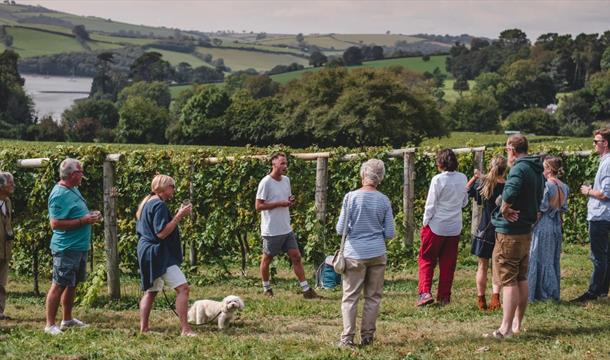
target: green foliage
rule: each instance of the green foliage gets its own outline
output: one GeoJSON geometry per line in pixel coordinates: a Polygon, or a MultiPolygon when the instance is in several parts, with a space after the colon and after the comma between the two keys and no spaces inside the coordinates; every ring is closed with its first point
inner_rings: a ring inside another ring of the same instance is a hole
{"type": "Polygon", "coordinates": [[[19,55],[11,50],[5,50],[0,56],[0,137],[9,138],[22,138],[28,126],[33,123],[32,110],[32,103],[30,98],[25,92],[23,88],[24,81],[20,76],[18,70],[18,61],[19,55]]]}
{"type": "Polygon", "coordinates": [[[453,104],[449,105],[446,111],[446,116],[455,130],[483,132],[497,129],[499,120],[499,110],[497,102],[492,96],[486,95],[477,95],[475,94],[471,96],[458,98],[453,104]]]}
{"type": "MultiPolygon", "coordinates": [[[[156,173],[170,174],[177,181],[175,200],[169,206],[175,210],[183,199],[189,198],[190,184],[193,185],[194,216],[180,224],[183,244],[196,246],[203,262],[227,267],[238,262],[243,248],[249,262],[256,261],[260,245],[258,216],[253,208],[257,184],[269,172],[269,165],[263,161],[247,158],[231,161],[221,160],[225,153],[195,148],[147,149],[136,150],[132,148],[116,166],[115,176],[119,245],[122,273],[137,275],[135,216],[137,205],[150,190],[150,181],[156,173]],[[221,156],[219,164],[210,164],[205,159],[210,156],[221,156]]],[[[290,157],[291,149],[272,148],[263,151],[283,150],[289,154],[289,171],[293,192],[298,198],[292,211],[292,222],[307,261],[318,261],[336,249],[340,240],[334,230],[344,193],[359,187],[360,181],[358,172],[361,161],[373,157],[383,159],[386,165],[386,177],[379,189],[391,199],[397,227],[397,236],[388,242],[389,263],[396,265],[404,264],[410,251],[404,244],[404,213],[402,209],[403,160],[387,158],[386,148],[349,149],[335,148],[329,161],[329,175],[327,199],[327,222],[322,224],[316,220],[315,205],[315,189],[316,163],[290,157]],[[342,155],[359,151],[363,155],[357,160],[345,162],[339,160],[342,155]]],[[[73,147],[40,145],[27,150],[14,147],[0,150],[0,168],[13,172],[15,176],[16,190],[13,197],[16,213],[16,226],[15,269],[20,273],[31,274],[34,270],[33,262],[36,258],[45,273],[50,267],[49,247],[50,231],[47,215],[47,197],[56,181],[59,162],[68,155],[82,160],[87,178],[80,188],[91,209],[102,209],[102,164],[109,149],[96,146],[73,147]],[[48,156],[51,160],[41,168],[35,170],[16,168],[16,160],[20,158],[48,156]]],[[[598,164],[596,156],[586,157],[559,154],[566,148],[541,147],[541,150],[561,155],[564,163],[565,179],[571,189],[578,189],[581,183],[593,181],[598,164]]],[[[585,242],[587,237],[586,204],[577,191],[571,191],[564,229],[566,242],[585,242]]],[[[418,150],[415,161],[415,194],[414,207],[416,225],[421,217],[430,180],[437,172],[433,158],[418,150]]],[[[459,155],[459,171],[470,175],[473,170],[473,154],[459,155]]],[[[103,232],[101,226],[95,226],[93,240],[94,248],[101,249],[103,232]]],[[[487,164],[502,149],[489,149],[484,157],[487,164]]],[[[464,229],[470,229],[470,207],[464,210],[464,229]]],[[[261,150],[242,148],[238,154],[243,155],[261,154],[261,150]]],[[[469,239],[468,230],[464,230],[464,237],[469,239]]],[[[322,149],[312,148],[308,151],[318,151],[322,149]]]]}
{"type": "Polygon", "coordinates": [[[610,46],[609,46],[604,50],[600,63],[600,67],[602,71],[606,71],[610,70],[610,46]]]}
{"type": "Polygon", "coordinates": [[[351,72],[342,67],[328,67],[316,73],[310,73],[298,82],[291,83],[284,94],[282,100],[284,107],[283,123],[279,124],[278,138],[281,142],[295,146],[307,146],[313,143],[325,146],[361,145],[377,145],[388,144],[399,146],[408,142],[418,144],[424,137],[439,136],[446,133],[443,119],[436,107],[436,103],[424,88],[420,77],[401,69],[372,69],[362,68],[351,72]]]}
{"type": "Polygon", "coordinates": [[[502,124],[502,127],[506,130],[515,130],[520,131],[523,133],[531,133],[541,135],[553,135],[558,133],[559,127],[555,118],[551,115],[542,109],[533,108],[512,113],[502,124]]]}
{"type": "Polygon", "coordinates": [[[138,81],[124,88],[118,95],[118,104],[119,109],[130,97],[138,96],[153,101],[157,106],[168,109],[172,98],[171,97],[167,84],[161,81],[153,81],[149,82],[145,81],[138,81]]]}
{"type": "Polygon", "coordinates": [[[173,70],[169,62],[162,59],[162,55],[158,52],[147,52],[135,60],[130,67],[130,77],[135,81],[163,81],[170,80],[173,76],[173,70]]]}
{"type": "Polygon", "coordinates": [[[169,117],[168,110],[158,106],[153,100],[138,96],[134,96],[127,99],[119,111],[120,118],[117,129],[117,139],[119,142],[136,143],[165,143],[165,132],[169,122],[169,117]]]}
{"type": "Polygon", "coordinates": [[[352,46],[345,50],[345,51],[342,56],[343,62],[345,66],[361,65],[362,64],[363,56],[362,52],[360,48],[356,46],[352,46]]]}
{"type": "Polygon", "coordinates": [[[77,293],[75,299],[75,303],[85,307],[86,308],[91,308],[102,295],[106,288],[106,277],[107,279],[106,265],[102,263],[97,265],[95,271],[91,274],[88,275],[88,280],[77,288],[77,293]]]}
{"type": "Polygon", "coordinates": [[[204,87],[188,100],[182,109],[179,122],[182,136],[179,137],[181,143],[185,143],[226,144],[226,128],[224,114],[230,104],[230,99],[225,91],[216,87],[210,86],[204,87]]]}
{"type": "Polygon", "coordinates": [[[281,105],[278,98],[274,97],[266,97],[259,99],[252,98],[245,89],[234,94],[231,100],[231,104],[226,110],[227,125],[230,131],[232,142],[238,145],[255,144],[264,146],[273,144],[276,139],[277,123],[276,118],[277,114],[281,112],[281,105]]]}
{"type": "Polygon", "coordinates": [[[107,138],[105,134],[112,131],[117,126],[119,119],[118,111],[112,101],[106,100],[87,99],[77,102],[69,108],[65,110],[62,116],[62,125],[68,141],[91,141],[98,139],[105,141],[114,141],[113,137],[107,138]]]}
{"type": "Polygon", "coordinates": [[[590,105],[581,92],[577,92],[571,96],[565,97],[558,108],[556,115],[560,127],[559,134],[566,136],[587,136],[591,134],[593,118],[591,114],[590,105]]]}

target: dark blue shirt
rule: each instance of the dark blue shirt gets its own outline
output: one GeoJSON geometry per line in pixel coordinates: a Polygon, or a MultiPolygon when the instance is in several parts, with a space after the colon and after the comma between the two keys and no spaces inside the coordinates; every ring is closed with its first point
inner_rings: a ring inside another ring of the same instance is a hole
{"type": "Polygon", "coordinates": [[[142,209],[141,215],[136,224],[136,230],[139,240],[137,248],[137,254],[141,278],[141,286],[142,290],[148,290],[152,285],[154,280],[166,273],[167,268],[174,265],[181,265],[183,258],[178,227],[164,239],[157,238],[156,234],[160,233],[163,229],[172,219],[168,207],[162,200],[155,198],[145,203],[142,209]]]}

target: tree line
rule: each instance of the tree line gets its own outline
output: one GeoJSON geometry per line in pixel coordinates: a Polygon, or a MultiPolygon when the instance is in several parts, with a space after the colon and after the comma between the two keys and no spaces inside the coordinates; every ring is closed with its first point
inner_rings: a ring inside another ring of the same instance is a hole
{"type": "Polygon", "coordinates": [[[474,86],[469,97],[460,97],[455,103],[444,108],[454,130],[489,131],[504,129],[540,134],[556,134],[570,136],[589,136],[596,122],[608,121],[610,117],[609,99],[610,93],[610,30],[600,34],[581,34],[573,38],[571,34],[561,35],[554,33],[542,34],[533,45],[524,32],[518,29],[510,29],[502,32],[497,40],[491,42],[485,39],[473,38],[469,47],[459,42],[452,47],[445,67],[456,79],[453,88],[461,92],[470,88],[467,80],[474,80],[474,86]]]}

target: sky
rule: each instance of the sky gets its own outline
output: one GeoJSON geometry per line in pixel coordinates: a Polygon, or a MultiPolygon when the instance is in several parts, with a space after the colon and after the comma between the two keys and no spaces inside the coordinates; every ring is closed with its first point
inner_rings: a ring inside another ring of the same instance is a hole
{"type": "Polygon", "coordinates": [[[417,0],[389,1],[342,0],[309,1],[293,0],[243,0],[237,1],[195,0],[16,0],[18,4],[41,5],[48,8],[80,15],[91,15],[129,23],[204,31],[226,30],[292,34],[331,33],[377,33],[414,34],[419,33],[460,35],[465,34],[496,38],[503,29],[520,28],[534,41],[542,33],[554,32],[562,34],[601,33],[610,29],[610,0],[530,0],[496,1],[477,0],[427,1],[417,0]]]}

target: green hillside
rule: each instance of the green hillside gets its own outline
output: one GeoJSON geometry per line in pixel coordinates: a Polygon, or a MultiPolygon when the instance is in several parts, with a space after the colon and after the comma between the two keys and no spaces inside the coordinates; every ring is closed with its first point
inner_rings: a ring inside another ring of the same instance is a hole
{"type": "MultiPolygon", "coordinates": [[[[352,69],[363,67],[368,67],[379,68],[393,66],[403,66],[408,69],[421,73],[428,71],[433,71],[436,66],[444,73],[450,76],[445,69],[445,63],[446,55],[440,55],[436,56],[431,56],[429,61],[425,62],[421,57],[404,58],[396,59],[388,59],[366,62],[361,66],[348,67],[352,69]]],[[[292,80],[298,79],[302,77],[303,73],[313,71],[318,71],[323,68],[312,68],[310,67],[303,70],[273,75],[270,77],[275,81],[284,84],[292,80]]],[[[457,92],[452,89],[453,83],[452,79],[446,80],[444,89],[445,93],[445,99],[449,101],[453,101],[459,96],[457,92]]],[[[182,91],[190,87],[190,85],[180,85],[176,86],[171,86],[170,89],[173,99],[182,91]]],[[[469,82],[471,87],[474,85],[474,82],[469,82]]]]}
{"type": "Polygon", "coordinates": [[[267,71],[277,65],[287,65],[295,62],[304,65],[308,65],[308,60],[304,58],[291,55],[266,53],[260,52],[221,48],[216,47],[208,48],[198,47],[197,51],[204,54],[211,54],[214,59],[223,58],[226,66],[230,67],[232,71],[241,70],[252,68],[256,69],[259,71],[267,71]]]}
{"type": "MultiPolygon", "coordinates": [[[[344,50],[351,46],[363,44],[374,44],[382,46],[393,46],[398,41],[404,41],[408,43],[413,43],[423,41],[424,39],[406,35],[384,34],[327,34],[325,35],[308,35],[304,36],[305,43],[318,46],[323,49],[327,49],[344,50]]],[[[261,40],[257,42],[266,45],[284,45],[298,48],[299,44],[294,35],[282,37],[273,37],[261,40]]]]}
{"type": "Polygon", "coordinates": [[[13,38],[13,44],[12,48],[24,58],[43,55],[48,55],[69,52],[81,52],[87,50],[73,37],[58,35],[40,31],[13,27],[8,27],[7,31],[13,38]]]}
{"type": "Polygon", "coordinates": [[[193,67],[205,66],[212,67],[212,66],[203,61],[192,54],[170,51],[153,48],[149,48],[147,51],[151,52],[152,51],[162,54],[163,59],[167,61],[174,66],[175,66],[182,62],[185,62],[189,64],[193,67]]]}
{"type": "MultiPolygon", "coordinates": [[[[445,63],[446,55],[439,55],[437,56],[431,56],[429,61],[423,61],[421,57],[400,58],[394,59],[388,59],[364,62],[363,65],[350,67],[352,69],[362,67],[370,67],[379,68],[393,66],[402,66],[413,71],[421,73],[428,71],[432,71],[437,67],[444,73],[450,77],[451,75],[446,72],[445,67],[445,63]]],[[[275,75],[270,76],[276,81],[283,84],[295,79],[300,78],[304,72],[311,71],[318,71],[322,68],[308,68],[303,70],[275,75]]]]}

